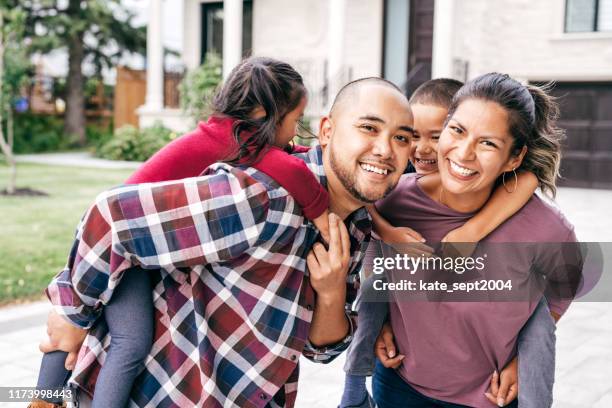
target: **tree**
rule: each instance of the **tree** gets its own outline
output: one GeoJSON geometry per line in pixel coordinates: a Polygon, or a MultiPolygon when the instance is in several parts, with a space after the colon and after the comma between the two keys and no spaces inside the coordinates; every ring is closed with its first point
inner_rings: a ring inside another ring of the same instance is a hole
{"type": "Polygon", "coordinates": [[[13,114],[13,106],[18,95],[27,79],[27,75],[30,68],[30,64],[21,42],[23,38],[23,28],[25,17],[24,13],[18,9],[7,9],[0,5],[0,148],[9,166],[9,177],[6,192],[9,196],[16,193],[16,165],[13,150],[14,135],[13,114]],[[4,129],[4,121],[6,117],[6,133],[4,129]]]}
{"type": "Polygon", "coordinates": [[[64,131],[68,134],[75,135],[80,145],[86,144],[85,127],[85,102],[83,97],[85,80],[82,69],[84,61],[91,64],[99,75],[103,68],[111,68],[128,52],[146,54],[146,27],[133,27],[133,14],[123,8],[118,0],[5,0],[26,13],[26,35],[30,40],[30,52],[48,53],[60,49],[66,49],[68,54],[68,73],[66,83],[66,107],[64,131]]]}

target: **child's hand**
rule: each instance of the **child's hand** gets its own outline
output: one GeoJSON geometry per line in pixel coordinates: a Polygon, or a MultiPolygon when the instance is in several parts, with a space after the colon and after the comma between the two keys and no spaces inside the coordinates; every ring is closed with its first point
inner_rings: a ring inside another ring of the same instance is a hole
{"type": "Polygon", "coordinates": [[[378,337],[376,340],[374,349],[375,355],[383,365],[385,368],[398,368],[401,364],[405,356],[403,355],[396,355],[396,347],[394,341],[394,336],[391,327],[389,323],[385,323],[382,328],[378,337]]]}
{"type": "Polygon", "coordinates": [[[475,233],[472,232],[465,226],[454,229],[447,234],[442,240],[442,253],[444,257],[467,257],[471,256],[477,246],[479,240],[475,233]]]}
{"type": "Polygon", "coordinates": [[[312,221],[315,226],[319,231],[322,237],[328,244],[330,239],[329,232],[329,211],[326,209],[320,216],[312,220],[312,221]]]}
{"type": "Polygon", "coordinates": [[[47,322],[47,338],[40,343],[39,348],[41,352],[46,353],[59,350],[69,352],[65,362],[65,368],[70,371],[74,369],[80,348],[89,330],[79,328],[69,323],[53,310],[49,314],[47,322]]]}
{"type": "Polygon", "coordinates": [[[389,244],[402,243],[422,243],[426,241],[419,233],[412,229],[408,227],[387,227],[378,232],[380,237],[384,242],[389,244]]]}
{"type": "Polygon", "coordinates": [[[380,231],[379,236],[385,243],[394,247],[399,252],[414,256],[429,256],[433,254],[433,248],[430,247],[424,244],[425,240],[418,232],[408,227],[390,227],[380,231]]]}
{"type": "Polygon", "coordinates": [[[496,370],[492,375],[491,380],[490,392],[485,393],[485,395],[492,403],[502,407],[507,405],[513,401],[518,395],[518,357],[516,357],[498,374],[496,370]]]}

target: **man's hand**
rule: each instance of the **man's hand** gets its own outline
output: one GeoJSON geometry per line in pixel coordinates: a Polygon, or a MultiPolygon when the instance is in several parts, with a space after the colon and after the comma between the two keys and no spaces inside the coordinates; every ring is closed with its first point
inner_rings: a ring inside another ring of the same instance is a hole
{"type": "Polygon", "coordinates": [[[312,287],[316,293],[316,303],[309,333],[309,338],[312,344],[319,347],[325,345],[334,344],[346,337],[350,327],[344,311],[346,300],[346,281],[350,258],[350,239],[346,227],[341,219],[336,214],[329,214],[329,247],[327,251],[322,243],[316,243],[307,257],[307,263],[312,287]]]}
{"type": "Polygon", "coordinates": [[[73,370],[77,359],[78,353],[88,331],[77,327],[69,323],[52,309],[48,315],[47,326],[47,337],[40,343],[39,348],[41,352],[46,353],[59,350],[69,352],[65,362],[65,368],[68,370],[73,370]]]}
{"type": "Polygon", "coordinates": [[[507,405],[513,401],[518,395],[518,357],[516,357],[501,371],[501,375],[497,373],[497,370],[492,374],[491,379],[490,391],[485,393],[485,395],[492,403],[502,407],[507,405]]]}
{"type": "Polygon", "coordinates": [[[329,250],[326,250],[323,244],[316,242],[307,257],[307,264],[309,269],[311,285],[319,297],[324,298],[340,298],[344,301],[346,294],[346,280],[350,257],[350,240],[347,228],[339,217],[332,213],[329,216],[329,250]]]}
{"type": "Polygon", "coordinates": [[[385,368],[398,368],[401,364],[405,356],[403,355],[396,355],[396,347],[394,343],[394,336],[391,327],[389,323],[385,323],[382,328],[380,333],[376,341],[374,351],[376,356],[385,368]]]}

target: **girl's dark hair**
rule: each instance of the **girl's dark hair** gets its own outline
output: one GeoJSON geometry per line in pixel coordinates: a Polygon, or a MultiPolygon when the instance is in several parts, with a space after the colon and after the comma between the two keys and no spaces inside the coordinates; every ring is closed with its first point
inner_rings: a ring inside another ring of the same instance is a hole
{"type": "Polygon", "coordinates": [[[246,59],[233,69],[221,89],[217,92],[212,101],[212,109],[214,114],[226,116],[236,119],[233,128],[233,134],[238,144],[238,149],[223,161],[232,164],[242,164],[251,165],[265,148],[274,143],[278,126],[284,118],[286,114],[295,109],[306,94],[306,90],[301,76],[295,69],[288,64],[271,58],[261,57],[251,57],[246,59]],[[256,108],[262,108],[266,115],[259,119],[254,119],[250,116],[256,108]]]}
{"type": "Polygon", "coordinates": [[[465,84],[455,95],[449,108],[449,119],[463,101],[474,98],[497,103],[507,111],[509,119],[508,128],[514,141],[511,151],[512,156],[519,154],[522,148],[526,145],[527,151],[519,168],[534,173],[538,179],[542,191],[554,198],[556,194],[556,182],[559,175],[561,156],[561,141],[564,137],[564,131],[556,126],[556,121],[559,115],[559,109],[554,97],[548,94],[551,84],[543,86],[523,85],[506,74],[488,73],[472,80],[465,84]]]}

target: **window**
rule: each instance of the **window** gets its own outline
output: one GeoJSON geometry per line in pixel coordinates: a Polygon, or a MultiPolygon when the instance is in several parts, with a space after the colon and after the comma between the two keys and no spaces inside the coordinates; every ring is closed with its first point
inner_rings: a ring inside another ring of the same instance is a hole
{"type": "Polygon", "coordinates": [[[566,0],[565,27],[565,32],[599,32],[612,31],[612,0],[566,0]]]}
{"type": "MultiPolygon", "coordinates": [[[[201,33],[201,62],[203,62],[207,53],[213,52],[223,57],[223,2],[201,3],[202,32],[201,33]]],[[[243,18],[242,45],[243,57],[247,57],[251,54],[252,46],[252,17],[253,3],[249,0],[245,0],[243,6],[243,18]]]]}

